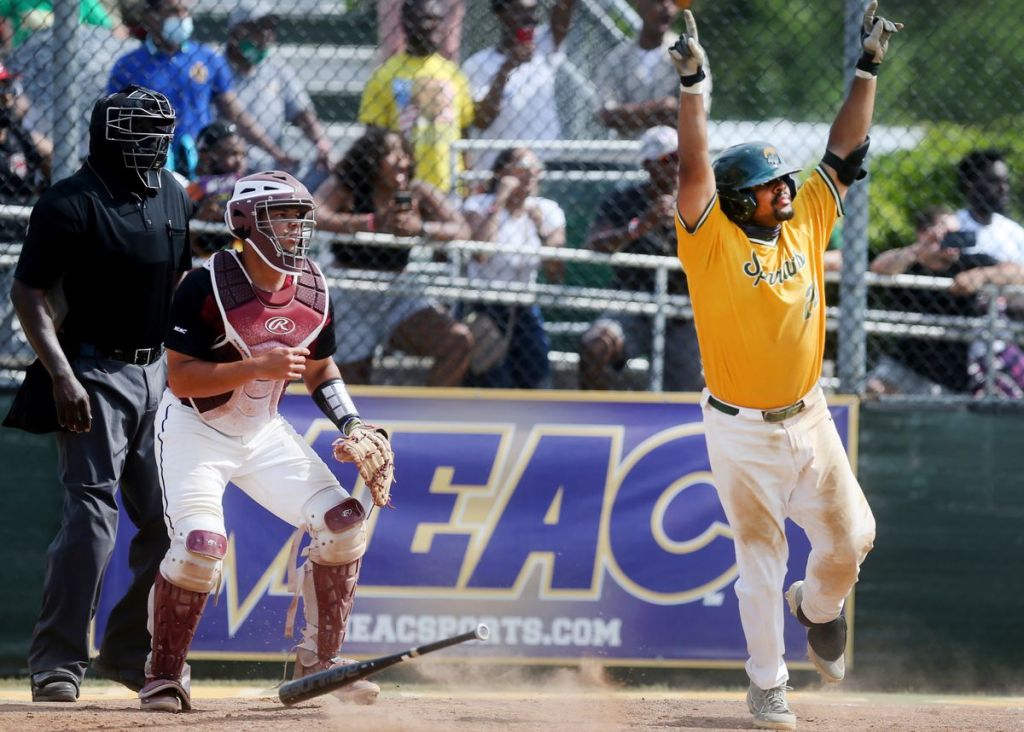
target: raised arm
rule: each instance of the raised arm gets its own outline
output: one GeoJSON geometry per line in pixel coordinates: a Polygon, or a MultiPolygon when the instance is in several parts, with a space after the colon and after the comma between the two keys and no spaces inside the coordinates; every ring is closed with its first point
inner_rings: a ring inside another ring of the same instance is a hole
{"type": "Polygon", "coordinates": [[[576,0],[557,0],[552,8],[550,16],[550,26],[554,45],[556,49],[559,48],[566,37],[570,29],[576,0]]]}
{"type": "Polygon", "coordinates": [[[699,43],[696,23],[691,11],[684,11],[686,30],[668,52],[680,76],[681,88],[677,125],[679,148],[679,186],[677,202],[679,214],[688,227],[694,227],[714,195],[715,183],[708,147],[706,116],[703,96],[705,52],[699,43]]]}
{"type": "Polygon", "coordinates": [[[861,166],[867,153],[868,132],[872,121],[877,81],[878,70],[887,50],[890,37],[903,28],[903,24],[890,21],[875,14],[878,5],[877,0],[872,0],[865,13],[862,31],[863,54],[857,65],[855,76],[849,92],[831,128],[824,162],[842,197],[853,182],[863,177],[861,166]]]}

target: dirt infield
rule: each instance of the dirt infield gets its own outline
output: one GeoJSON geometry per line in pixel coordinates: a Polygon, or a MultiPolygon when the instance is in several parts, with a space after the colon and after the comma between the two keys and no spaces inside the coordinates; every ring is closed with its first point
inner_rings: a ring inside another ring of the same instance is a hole
{"type": "MultiPolygon", "coordinates": [[[[547,684],[545,689],[459,692],[448,689],[384,685],[380,700],[372,707],[349,706],[329,696],[286,708],[265,688],[196,684],[193,712],[176,715],[141,712],[132,693],[115,686],[86,687],[76,704],[31,704],[26,685],[5,684],[0,686],[0,729],[24,732],[187,728],[194,732],[229,730],[233,732],[351,729],[366,732],[514,732],[530,730],[596,732],[673,729],[731,730],[753,728],[740,690],[686,692],[658,690],[590,688],[547,684]]],[[[852,730],[970,730],[1007,731],[1024,729],[1024,697],[969,697],[914,695],[863,694],[823,691],[791,692],[790,699],[800,729],[833,732],[852,730]]]]}

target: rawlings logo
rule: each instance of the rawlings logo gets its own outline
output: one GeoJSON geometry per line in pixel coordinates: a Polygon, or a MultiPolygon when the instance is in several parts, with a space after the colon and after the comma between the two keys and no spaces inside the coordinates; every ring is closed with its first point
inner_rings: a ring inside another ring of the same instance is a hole
{"type": "Polygon", "coordinates": [[[295,330],[296,324],[290,319],[283,316],[279,316],[268,319],[265,323],[266,330],[273,334],[284,335],[290,333],[295,330]]]}

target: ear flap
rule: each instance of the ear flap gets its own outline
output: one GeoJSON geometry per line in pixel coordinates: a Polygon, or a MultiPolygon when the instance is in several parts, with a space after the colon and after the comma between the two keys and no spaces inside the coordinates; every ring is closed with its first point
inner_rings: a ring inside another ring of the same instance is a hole
{"type": "Polygon", "coordinates": [[[725,189],[719,189],[718,193],[722,210],[729,219],[738,224],[746,223],[756,210],[756,200],[752,193],[744,191],[736,191],[725,189]]]}

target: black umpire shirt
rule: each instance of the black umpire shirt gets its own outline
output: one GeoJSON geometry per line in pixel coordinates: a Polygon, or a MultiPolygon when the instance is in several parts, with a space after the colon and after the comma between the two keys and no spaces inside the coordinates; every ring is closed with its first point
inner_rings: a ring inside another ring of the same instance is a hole
{"type": "Polygon", "coordinates": [[[161,345],[166,331],[172,295],[180,273],[191,269],[188,222],[193,212],[193,203],[170,173],[161,169],[161,186],[154,196],[139,196],[107,177],[102,178],[88,161],[75,174],[52,185],[34,206],[15,277],[29,287],[48,290],[60,282],[69,311],[59,331],[65,347],[86,343],[105,349],[135,350],[161,345]]]}

